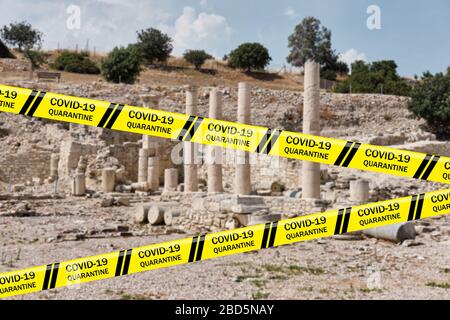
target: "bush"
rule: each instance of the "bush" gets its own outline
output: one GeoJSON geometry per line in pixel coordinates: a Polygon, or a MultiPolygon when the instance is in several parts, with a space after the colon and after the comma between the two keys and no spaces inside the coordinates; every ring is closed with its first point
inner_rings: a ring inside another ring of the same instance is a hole
{"type": "Polygon", "coordinates": [[[395,62],[391,60],[385,60],[383,61],[378,61],[371,64],[363,61],[357,61],[352,64],[352,72],[348,79],[336,85],[335,92],[342,93],[349,93],[351,88],[351,93],[379,93],[406,96],[410,96],[411,88],[397,73],[397,66],[395,62]]]}
{"type": "Polygon", "coordinates": [[[67,65],[64,69],[65,71],[69,72],[85,74],[99,74],[100,70],[95,63],[90,60],[86,59],[85,60],[74,62],[67,65]]]}
{"type": "Polygon", "coordinates": [[[213,58],[212,56],[207,53],[203,50],[188,50],[183,54],[183,58],[188,62],[194,65],[197,70],[202,66],[207,59],[209,59],[213,58]]]}
{"type": "Polygon", "coordinates": [[[446,137],[450,136],[449,126],[450,128],[450,74],[444,75],[441,72],[431,77],[426,77],[423,81],[412,90],[411,96],[412,98],[409,104],[409,109],[416,115],[426,120],[428,125],[441,137],[446,137]]]}
{"type": "Polygon", "coordinates": [[[95,63],[88,58],[88,53],[82,52],[80,53],[67,51],[63,51],[55,60],[56,61],[52,64],[52,68],[62,71],[85,74],[99,74],[100,70],[95,63]]]}
{"type": "Polygon", "coordinates": [[[156,61],[161,62],[165,62],[170,55],[173,49],[172,40],[169,36],[163,33],[159,30],[154,28],[148,28],[150,29],[142,30],[137,32],[138,36],[138,42],[137,44],[142,51],[143,57],[151,64],[155,63],[156,61]]]}
{"type": "Polygon", "coordinates": [[[269,54],[268,50],[264,46],[259,43],[244,43],[240,45],[229,54],[229,60],[230,66],[237,68],[246,70],[248,73],[252,70],[260,70],[265,68],[269,64],[272,59],[269,54]]]}
{"type": "Polygon", "coordinates": [[[102,75],[108,82],[121,83],[126,83],[130,84],[134,83],[137,77],[139,76],[143,59],[141,51],[139,47],[135,45],[130,45],[127,47],[115,47],[101,62],[102,75]]]}

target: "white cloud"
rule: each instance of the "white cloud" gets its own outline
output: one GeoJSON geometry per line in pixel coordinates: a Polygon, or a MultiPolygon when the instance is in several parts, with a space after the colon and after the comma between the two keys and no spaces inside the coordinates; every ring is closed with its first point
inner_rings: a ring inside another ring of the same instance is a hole
{"type": "Polygon", "coordinates": [[[95,0],[101,3],[105,3],[111,5],[127,5],[127,3],[122,1],[123,0],[95,0]]]}
{"type": "Polygon", "coordinates": [[[360,60],[367,61],[366,57],[364,53],[360,52],[353,48],[351,48],[339,55],[339,60],[346,63],[349,67],[350,70],[351,68],[351,64],[357,60],[360,60]]]}
{"type": "Polygon", "coordinates": [[[285,9],[284,14],[285,15],[292,18],[297,17],[297,13],[296,12],[293,8],[289,7],[285,9]]]}
{"type": "Polygon", "coordinates": [[[217,49],[221,49],[230,36],[231,28],[224,16],[202,12],[197,15],[196,11],[191,7],[185,6],[182,13],[176,20],[174,26],[168,26],[164,24],[160,25],[160,28],[169,34],[174,39],[174,54],[178,55],[183,53],[187,49],[203,49],[214,55],[217,55],[217,49]]]}
{"type": "Polygon", "coordinates": [[[9,24],[9,22],[27,20],[36,28],[44,33],[43,49],[55,49],[58,45],[62,48],[74,49],[77,44],[79,48],[84,48],[88,39],[91,50],[95,45],[97,52],[106,52],[119,45],[126,45],[137,40],[136,31],[142,29],[153,27],[173,19],[169,6],[155,0],[132,0],[128,1],[116,0],[95,0],[73,1],[80,6],[81,20],[80,29],[70,29],[66,28],[66,22],[70,15],[65,11],[70,2],[48,0],[32,1],[0,0],[2,7],[8,8],[8,15],[0,16],[0,25],[9,24]]]}

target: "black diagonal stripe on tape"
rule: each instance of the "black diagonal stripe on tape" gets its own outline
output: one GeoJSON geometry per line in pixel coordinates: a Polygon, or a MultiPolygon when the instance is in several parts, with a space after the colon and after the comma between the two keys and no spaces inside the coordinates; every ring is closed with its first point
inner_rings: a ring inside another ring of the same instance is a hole
{"type": "Polygon", "coordinates": [[[272,137],[272,139],[270,139],[265,150],[264,151],[265,154],[269,154],[273,146],[274,146],[282,131],[282,130],[275,129],[275,131],[272,137]]]}
{"type": "Polygon", "coordinates": [[[355,155],[357,151],[361,144],[362,143],[356,142],[355,143],[352,147],[351,151],[350,151],[348,156],[346,158],[342,164],[342,166],[347,167],[349,167],[348,166],[355,155]]]}
{"type": "Polygon", "coordinates": [[[126,253],[124,264],[122,275],[124,275],[128,274],[129,267],[131,259],[132,251],[132,249],[128,249],[126,253]]]}
{"type": "Polygon", "coordinates": [[[116,104],[112,103],[111,102],[104,114],[97,126],[100,127],[104,127],[105,124],[109,118],[111,114],[116,106],[116,104]]]}
{"type": "Polygon", "coordinates": [[[185,135],[188,131],[195,119],[195,116],[189,116],[188,121],[187,119],[177,138],[177,140],[182,141],[185,135]]]}
{"type": "Polygon", "coordinates": [[[19,113],[20,114],[25,115],[27,111],[35,97],[38,93],[38,91],[36,90],[32,90],[32,91],[25,102],[19,113]]]}
{"type": "Polygon", "coordinates": [[[434,156],[431,161],[431,162],[425,171],[421,179],[426,180],[427,180],[429,176],[435,167],[440,158],[440,156],[434,156]]]}
{"type": "Polygon", "coordinates": [[[189,257],[188,262],[194,262],[195,258],[195,254],[199,237],[200,236],[194,236],[192,239],[192,243],[191,245],[189,257]]]}
{"type": "Polygon", "coordinates": [[[349,150],[353,143],[352,141],[347,141],[346,144],[341,152],[338,157],[334,164],[335,165],[340,166],[341,163],[344,159],[349,150]]]}
{"type": "Polygon", "coordinates": [[[30,109],[27,113],[28,116],[33,116],[35,112],[40,104],[46,93],[47,92],[41,91],[39,95],[35,100],[32,105],[30,109]]]}
{"type": "Polygon", "coordinates": [[[350,220],[351,210],[353,208],[349,207],[345,209],[345,214],[342,229],[342,234],[346,233],[348,228],[348,225],[350,220]]]}
{"type": "Polygon", "coordinates": [[[344,209],[339,209],[338,212],[336,224],[334,234],[336,235],[340,233],[342,222],[342,218],[344,211],[344,209]]]}
{"type": "Polygon", "coordinates": [[[58,274],[59,268],[60,263],[55,263],[53,267],[53,270],[49,289],[55,288],[58,274]]]}
{"type": "Polygon", "coordinates": [[[195,261],[197,261],[201,260],[203,250],[205,239],[206,234],[204,234],[200,236],[199,241],[198,248],[196,256],[195,261]]]}
{"type": "Polygon", "coordinates": [[[191,141],[193,138],[197,130],[200,126],[204,118],[199,116],[194,123],[193,127],[192,125],[189,131],[186,135],[185,137],[185,141],[191,141]]]}
{"type": "Polygon", "coordinates": [[[414,175],[413,178],[418,179],[419,179],[432,157],[432,155],[427,154],[414,175]]]}
{"type": "Polygon", "coordinates": [[[116,277],[121,275],[121,273],[124,257],[125,250],[121,250],[119,254],[118,262],[117,262],[115,274],[116,277]]]}
{"type": "Polygon", "coordinates": [[[269,140],[272,133],[271,129],[267,129],[266,132],[262,138],[255,151],[257,153],[263,152],[262,151],[268,140],[269,140]]]}
{"type": "Polygon", "coordinates": [[[267,248],[267,241],[269,236],[269,232],[271,227],[271,223],[269,222],[265,224],[265,226],[262,240],[261,249],[267,248]]]}
{"type": "Polygon", "coordinates": [[[408,221],[410,221],[414,219],[414,214],[416,206],[417,197],[418,197],[417,195],[413,195],[411,201],[408,216],[408,221]]]}
{"type": "Polygon", "coordinates": [[[45,273],[43,285],[42,290],[47,290],[49,285],[50,277],[53,264],[48,264],[46,267],[46,271],[45,273]]]}
{"type": "Polygon", "coordinates": [[[278,222],[273,222],[272,224],[272,228],[268,245],[268,247],[273,247],[274,245],[275,237],[276,235],[278,222]]]}
{"type": "Polygon", "coordinates": [[[424,198],[425,194],[423,193],[419,195],[418,201],[417,208],[415,216],[415,220],[417,220],[421,218],[421,213],[422,213],[424,198]]]}
{"type": "Polygon", "coordinates": [[[115,110],[108,123],[105,127],[106,128],[111,129],[117,119],[122,111],[124,107],[124,105],[123,104],[119,104],[117,108],[115,110]]]}

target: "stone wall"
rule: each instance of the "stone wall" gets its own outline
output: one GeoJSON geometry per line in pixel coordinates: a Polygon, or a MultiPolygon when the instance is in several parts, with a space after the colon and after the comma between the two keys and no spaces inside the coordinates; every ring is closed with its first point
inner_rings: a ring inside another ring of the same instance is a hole
{"type": "MultiPolygon", "coordinates": [[[[168,203],[172,202],[176,202],[180,203],[179,209],[182,215],[177,218],[176,225],[180,228],[196,232],[215,231],[226,229],[226,222],[238,218],[239,214],[235,213],[233,208],[237,198],[237,195],[227,193],[209,194],[205,192],[185,193],[170,192],[162,195],[161,200],[168,203]]],[[[267,207],[269,214],[279,214],[281,219],[285,219],[306,214],[319,212],[327,210],[332,202],[324,200],[305,201],[299,198],[292,198],[281,196],[270,197],[246,196],[256,200],[261,200],[267,207]]],[[[252,216],[259,215],[256,211],[252,216]]],[[[244,216],[250,217],[250,215],[244,214],[244,216]]]]}
{"type": "Polygon", "coordinates": [[[8,182],[10,173],[13,184],[20,183],[24,183],[27,181],[31,181],[34,176],[43,179],[48,178],[50,174],[50,157],[51,151],[31,150],[28,153],[10,154],[3,156],[0,160],[0,181],[8,182]]]}
{"type": "Polygon", "coordinates": [[[126,173],[125,177],[132,181],[137,181],[138,175],[138,156],[140,145],[139,143],[131,142],[127,142],[123,144],[117,144],[109,146],[110,151],[109,155],[117,159],[121,165],[125,166],[126,173]]]}
{"type": "Polygon", "coordinates": [[[72,139],[66,139],[61,144],[60,151],[59,174],[61,176],[67,176],[71,174],[71,171],[76,169],[80,156],[84,156],[96,154],[100,148],[100,145],[88,144],[84,144],[80,142],[73,141],[72,139]]]}
{"type": "Polygon", "coordinates": [[[136,142],[140,140],[141,136],[137,134],[126,132],[124,132],[100,128],[101,131],[99,135],[99,138],[104,141],[106,145],[115,145],[120,144],[126,142],[136,142]]]}

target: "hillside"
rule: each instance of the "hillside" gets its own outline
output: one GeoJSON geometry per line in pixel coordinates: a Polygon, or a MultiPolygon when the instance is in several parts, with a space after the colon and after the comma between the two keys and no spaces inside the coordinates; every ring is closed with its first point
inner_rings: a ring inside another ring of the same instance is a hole
{"type": "MultiPolygon", "coordinates": [[[[203,70],[199,71],[195,69],[180,58],[170,58],[165,66],[153,67],[145,67],[138,80],[138,84],[145,85],[153,85],[178,86],[188,84],[195,84],[199,86],[233,86],[242,81],[245,81],[257,87],[273,89],[303,90],[302,82],[304,77],[295,74],[268,72],[254,72],[249,74],[227,67],[224,62],[215,60],[210,60],[206,62],[203,70]]],[[[3,79],[8,80],[30,79],[29,64],[19,52],[15,51],[16,59],[0,59],[0,71],[3,79]]],[[[96,81],[103,81],[101,75],[88,75],[62,72],[61,83],[81,84],[96,81]]],[[[49,64],[53,61],[57,53],[55,51],[45,52],[49,64]]],[[[90,58],[98,63],[102,57],[98,55],[90,58]]],[[[50,69],[48,64],[42,67],[45,71],[50,69]]]]}

